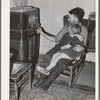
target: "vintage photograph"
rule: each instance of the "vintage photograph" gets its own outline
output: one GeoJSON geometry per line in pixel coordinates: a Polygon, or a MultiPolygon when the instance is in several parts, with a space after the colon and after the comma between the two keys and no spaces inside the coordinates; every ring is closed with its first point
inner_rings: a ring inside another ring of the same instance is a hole
{"type": "Polygon", "coordinates": [[[9,100],[96,100],[96,77],[95,79],[96,73],[96,45],[95,47],[96,39],[96,12],[97,14],[96,5],[96,0],[10,0],[10,9],[9,13],[10,17],[9,26],[10,24],[9,35],[9,51],[10,57],[9,68],[9,100]]]}

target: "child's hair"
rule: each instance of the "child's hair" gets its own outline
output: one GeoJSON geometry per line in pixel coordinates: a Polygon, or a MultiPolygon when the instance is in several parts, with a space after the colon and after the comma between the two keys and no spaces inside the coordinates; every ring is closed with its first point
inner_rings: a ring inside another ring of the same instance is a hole
{"type": "Polygon", "coordinates": [[[80,34],[82,32],[81,27],[77,24],[75,24],[71,26],[71,30],[72,30],[74,34],[80,34]]]}

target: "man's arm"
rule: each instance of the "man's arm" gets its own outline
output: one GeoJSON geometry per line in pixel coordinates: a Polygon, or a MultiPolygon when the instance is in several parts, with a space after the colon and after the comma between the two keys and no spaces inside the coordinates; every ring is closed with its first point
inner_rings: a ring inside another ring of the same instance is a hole
{"type": "Polygon", "coordinates": [[[37,33],[42,35],[47,39],[53,42],[55,42],[55,40],[56,36],[52,35],[44,30],[44,29],[40,27],[40,28],[37,29],[37,33]]]}
{"type": "Polygon", "coordinates": [[[60,41],[64,35],[65,34],[68,32],[68,25],[65,25],[56,36],[55,41],[56,43],[60,41]]]}
{"type": "Polygon", "coordinates": [[[39,28],[37,29],[37,33],[39,33],[43,35],[44,37],[53,42],[54,42],[58,43],[64,35],[64,34],[68,32],[68,27],[66,26],[64,26],[56,36],[54,35],[52,35],[44,30],[43,28],[39,28]]]}

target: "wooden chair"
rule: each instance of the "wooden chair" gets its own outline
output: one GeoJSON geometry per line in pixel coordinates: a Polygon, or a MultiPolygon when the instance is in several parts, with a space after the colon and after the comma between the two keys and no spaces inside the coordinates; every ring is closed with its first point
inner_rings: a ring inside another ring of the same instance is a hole
{"type": "Polygon", "coordinates": [[[32,76],[32,72],[31,74],[32,70],[32,63],[19,62],[15,62],[13,63],[17,65],[15,68],[17,69],[13,71],[13,69],[11,73],[10,71],[10,91],[13,90],[15,91],[15,94],[16,100],[19,100],[20,95],[20,91],[29,81],[29,87],[31,92],[32,86],[32,78],[31,80],[32,76]]]}
{"type": "MultiPolygon", "coordinates": [[[[69,86],[68,88],[70,89],[71,87],[76,81],[84,65],[86,55],[89,42],[91,38],[91,36],[94,30],[95,26],[95,22],[93,19],[92,21],[90,17],[89,19],[83,19],[82,22],[88,29],[88,33],[87,46],[84,51],[82,55],[73,63],[72,64],[71,66],[67,67],[67,69],[64,69],[62,73],[61,74],[68,76],[69,80],[69,84],[68,82],[69,86]]],[[[64,25],[68,24],[67,18],[68,20],[68,15],[66,15],[63,17],[64,25]]]]}

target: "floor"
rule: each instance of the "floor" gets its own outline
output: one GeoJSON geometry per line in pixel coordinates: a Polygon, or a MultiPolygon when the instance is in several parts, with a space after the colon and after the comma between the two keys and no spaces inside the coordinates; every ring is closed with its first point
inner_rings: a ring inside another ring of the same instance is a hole
{"type": "MultiPolygon", "coordinates": [[[[55,83],[52,84],[47,91],[44,91],[40,88],[38,88],[33,86],[31,91],[30,92],[28,84],[21,90],[20,95],[20,100],[95,100],[95,94],[91,91],[90,93],[89,91],[85,92],[76,88],[71,89],[73,88],[70,89],[70,91],[65,84],[65,87],[64,84],[58,84],[58,81],[57,84],[55,83]]],[[[16,99],[15,95],[13,95],[14,93],[13,91],[12,96],[10,96],[10,100],[16,100],[16,99]]]]}
{"type": "Polygon", "coordinates": [[[82,71],[79,76],[78,80],[75,82],[78,83],[89,86],[95,88],[95,63],[90,62],[86,62],[84,67],[82,71]]]}
{"type": "MultiPolygon", "coordinates": [[[[95,88],[95,63],[90,62],[86,62],[77,80],[75,84],[79,84],[88,86],[94,88],[95,88]]],[[[62,75],[60,75],[60,78],[59,76],[57,80],[63,80],[67,82],[68,82],[68,80],[66,76],[62,75]]]]}
{"type": "MultiPolygon", "coordinates": [[[[85,64],[76,82],[76,84],[78,84],[85,85],[90,87],[95,88],[95,63],[94,63],[90,61],[85,61],[85,64]]],[[[58,80],[62,80],[66,82],[68,82],[68,80],[66,76],[62,75],[61,75],[56,79],[58,80]]],[[[41,56],[40,54],[39,59],[41,59],[42,54],[41,56]]]]}
{"type": "MultiPolygon", "coordinates": [[[[55,99],[60,100],[95,100],[95,63],[89,62],[85,62],[85,64],[82,71],[81,72],[75,84],[70,90],[66,87],[68,87],[68,80],[66,76],[62,75],[59,76],[50,87],[48,91],[46,92],[45,92],[38,88],[34,87],[33,87],[32,91],[29,91],[28,83],[26,86],[22,91],[21,93],[20,100],[57,100],[55,99]]],[[[16,100],[14,95],[12,95],[10,100],[16,100]]],[[[12,94],[14,93],[13,91],[12,94]]]]}

